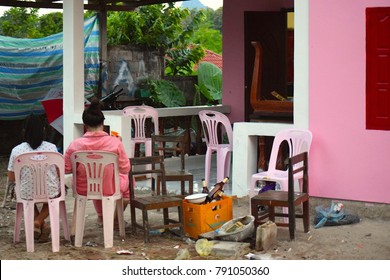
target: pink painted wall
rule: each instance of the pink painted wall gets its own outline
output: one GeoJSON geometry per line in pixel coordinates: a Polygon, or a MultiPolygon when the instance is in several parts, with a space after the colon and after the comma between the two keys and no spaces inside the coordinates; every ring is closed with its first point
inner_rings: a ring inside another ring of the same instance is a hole
{"type": "Polygon", "coordinates": [[[365,130],[365,7],[379,7],[390,6],[390,0],[319,0],[310,2],[309,11],[309,36],[310,40],[309,53],[309,127],[314,137],[310,156],[311,182],[311,195],[325,197],[365,201],[390,203],[390,131],[365,130]]]}

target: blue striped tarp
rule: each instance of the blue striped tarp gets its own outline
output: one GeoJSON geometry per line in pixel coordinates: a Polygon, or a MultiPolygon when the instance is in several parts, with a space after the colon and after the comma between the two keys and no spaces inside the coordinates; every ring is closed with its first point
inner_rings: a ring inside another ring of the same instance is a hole
{"type": "MultiPolygon", "coordinates": [[[[23,119],[32,112],[39,114],[44,113],[41,101],[52,88],[63,88],[63,33],[59,33],[44,38],[34,39],[25,39],[0,36],[0,120],[12,120],[23,119]]],[[[98,16],[86,20],[84,24],[84,49],[85,65],[84,63],[85,86],[84,91],[86,96],[93,95],[97,91],[99,75],[99,31],[98,16]]]]}

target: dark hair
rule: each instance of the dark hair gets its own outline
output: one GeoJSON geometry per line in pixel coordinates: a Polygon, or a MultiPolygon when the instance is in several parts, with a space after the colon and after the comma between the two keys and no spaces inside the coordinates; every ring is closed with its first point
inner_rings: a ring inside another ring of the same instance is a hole
{"type": "Polygon", "coordinates": [[[98,127],[98,126],[103,124],[105,118],[101,110],[101,105],[98,99],[97,98],[93,98],[90,105],[86,108],[85,109],[82,116],[83,122],[86,125],[92,127],[98,127]]]}
{"type": "Polygon", "coordinates": [[[23,129],[23,139],[29,144],[31,148],[35,150],[37,148],[41,145],[44,139],[45,135],[45,130],[44,123],[41,117],[37,115],[31,114],[26,118],[23,129]]]}

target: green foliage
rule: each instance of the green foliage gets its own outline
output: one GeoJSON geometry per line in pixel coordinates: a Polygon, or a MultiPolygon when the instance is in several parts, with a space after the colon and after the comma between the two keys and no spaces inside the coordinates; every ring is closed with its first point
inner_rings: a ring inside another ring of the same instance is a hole
{"type": "Polygon", "coordinates": [[[174,7],[174,5],[167,5],[157,4],[138,7],[134,12],[108,12],[107,29],[108,45],[134,45],[143,48],[151,48],[160,50],[161,54],[167,56],[166,65],[166,75],[189,75],[193,74],[193,66],[201,60],[205,53],[203,47],[196,44],[190,47],[194,32],[205,18],[203,12],[191,14],[189,10],[174,7]]]}
{"type": "Polygon", "coordinates": [[[141,31],[137,25],[137,23],[140,19],[139,18],[139,14],[134,12],[109,12],[107,20],[107,45],[127,45],[136,42],[140,41],[139,37],[141,37],[141,31]]]}
{"type": "Polygon", "coordinates": [[[63,31],[63,14],[60,12],[55,12],[53,13],[45,14],[40,17],[39,20],[39,30],[41,34],[42,38],[50,35],[59,33],[63,31]]]}
{"type": "Polygon", "coordinates": [[[171,81],[160,79],[162,80],[147,80],[147,87],[150,92],[150,96],[143,100],[146,104],[155,107],[181,107],[186,105],[186,99],[183,92],[171,81]]]}
{"type": "Polygon", "coordinates": [[[223,8],[221,7],[216,10],[215,11],[213,15],[213,29],[215,29],[221,32],[222,34],[222,30],[223,14],[223,8]]]}
{"type": "Polygon", "coordinates": [[[40,16],[38,14],[38,9],[30,8],[9,8],[0,18],[0,35],[13,37],[16,38],[38,38],[45,37],[61,32],[63,23],[62,18],[62,13],[59,12],[47,14],[40,16]]]}
{"type": "Polygon", "coordinates": [[[204,56],[205,52],[202,46],[198,45],[193,45],[188,48],[182,49],[171,49],[167,51],[166,66],[166,75],[181,76],[188,76],[193,74],[193,66],[199,62],[204,56]]]}
{"type": "Polygon", "coordinates": [[[211,50],[216,53],[221,54],[222,52],[222,32],[221,34],[222,26],[222,8],[215,11],[212,9],[208,8],[206,9],[202,9],[199,11],[195,9],[191,11],[193,17],[197,17],[199,13],[202,17],[202,21],[198,25],[191,38],[191,40],[193,43],[202,45],[205,49],[211,50]]]}
{"type": "MultiPolygon", "coordinates": [[[[195,87],[198,94],[198,96],[200,92],[206,99],[209,104],[217,104],[221,102],[222,96],[222,71],[218,67],[213,64],[207,62],[203,62],[199,64],[198,73],[198,83],[195,87]]],[[[199,99],[199,96],[196,98],[199,99]]]]}
{"type": "Polygon", "coordinates": [[[18,8],[13,7],[5,12],[0,19],[0,34],[6,36],[11,36],[17,38],[38,38],[40,34],[37,28],[38,24],[38,9],[18,8]]]}
{"type": "Polygon", "coordinates": [[[209,28],[205,26],[201,27],[195,31],[192,39],[194,43],[202,45],[204,48],[212,51],[219,54],[222,54],[222,34],[217,30],[209,28]]]}
{"type": "Polygon", "coordinates": [[[188,45],[188,40],[193,31],[196,20],[187,25],[182,24],[189,15],[188,9],[183,9],[177,8],[172,5],[167,5],[158,4],[154,5],[148,5],[139,7],[133,12],[109,12],[107,22],[108,45],[125,45],[130,44],[142,47],[146,47],[159,49],[164,53],[171,48],[182,47],[188,45]]]}

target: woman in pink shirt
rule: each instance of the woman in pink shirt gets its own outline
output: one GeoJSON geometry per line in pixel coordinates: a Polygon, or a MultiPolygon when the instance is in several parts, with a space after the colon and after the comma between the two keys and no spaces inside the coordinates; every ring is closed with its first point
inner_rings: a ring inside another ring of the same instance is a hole
{"type": "MultiPolygon", "coordinates": [[[[73,152],[83,150],[98,150],[112,152],[118,154],[118,163],[120,175],[120,189],[125,202],[124,207],[125,209],[129,201],[129,187],[128,174],[130,170],[130,162],[120,138],[113,136],[111,136],[103,130],[104,118],[99,101],[96,99],[91,102],[90,106],[85,109],[82,116],[83,122],[87,131],[82,137],[71,142],[65,153],[65,173],[72,173],[71,156],[73,152]]],[[[81,194],[86,194],[87,190],[85,176],[77,176],[77,191],[81,194]]],[[[102,224],[102,205],[100,200],[95,200],[93,201],[98,217],[98,223],[102,224]]],[[[110,195],[114,193],[114,186],[111,184],[105,184],[104,194],[110,195]]]]}

